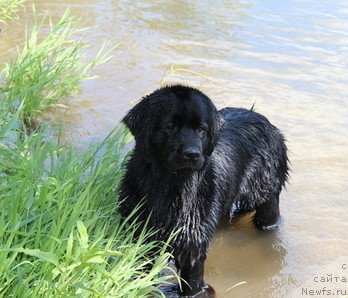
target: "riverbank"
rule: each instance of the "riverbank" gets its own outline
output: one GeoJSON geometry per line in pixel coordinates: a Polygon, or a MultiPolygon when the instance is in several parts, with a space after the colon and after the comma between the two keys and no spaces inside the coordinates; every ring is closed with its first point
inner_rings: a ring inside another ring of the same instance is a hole
{"type": "MultiPolygon", "coordinates": [[[[161,295],[157,285],[166,281],[167,277],[157,275],[166,266],[169,255],[165,252],[165,245],[153,242],[145,244],[148,234],[144,232],[135,240],[134,234],[136,226],[120,218],[117,212],[118,186],[123,173],[123,165],[127,157],[122,147],[131,139],[129,133],[122,127],[113,130],[106,139],[82,151],[70,144],[63,144],[60,138],[61,130],[54,127],[50,121],[42,121],[47,110],[60,108],[61,103],[79,90],[79,83],[91,77],[90,73],[97,65],[108,62],[111,53],[104,45],[93,61],[86,62],[81,50],[84,45],[79,41],[72,39],[77,27],[76,19],[66,12],[57,23],[52,24],[49,34],[42,32],[41,24],[49,21],[47,17],[38,19],[34,10],[33,25],[28,31],[24,45],[19,47],[16,58],[5,66],[1,76],[0,87],[0,274],[0,297],[61,297],[82,296],[143,297],[149,295],[161,295]],[[147,253],[155,250],[161,255],[156,260],[147,258],[147,253]],[[152,263],[152,268],[148,273],[143,269],[152,263]]],[[[15,9],[11,10],[2,26],[11,26],[11,19],[16,18],[15,9]]],[[[23,3],[19,0],[17,9],[23,3]]],[[[5,5],[6,1],[2,0],[1,5],[5,5]]]]}

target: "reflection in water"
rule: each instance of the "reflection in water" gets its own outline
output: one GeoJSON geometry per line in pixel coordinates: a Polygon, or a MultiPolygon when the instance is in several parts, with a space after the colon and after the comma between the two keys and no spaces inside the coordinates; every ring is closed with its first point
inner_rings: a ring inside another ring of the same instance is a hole
{"type": "Polygon", "coordinates": [[[271,292],[276,293],[277,289],[273,289],[274,283],[273,277],[280,275],[282,270],[286,265],[286,258],[287,252],[281,235],[282,225],[278,231],[259,231],[254,228],[251,223],[251,216],[248,215],[236,220],[233,224],[225,223],[218,230],[212,244],[207,265],[206,272],[207,280],[214,280],[214,286],[219,289],[219,297],[245,297],[248,295],[255,298],[255,289],[249,287],[255,282],[261,282],[268,286],[258,290],[259,294],[268,297],[271,292]],[[241,282],[246,282],[238,286],[232,287],[241,282]]]}
{"type": "MultiPolygon", "coordinates": [[[[256,231],[249,222],[249,217],[242,218],[231,225],[223,225],[218,231],[211,247],[206,264],[206,281],[212,284],[220,297],[301,297],[301,288],[313,289],[324,286],[344,290],[343,284],[319,284],[312,281],[315,276],[328,274],[343,275],[341,265],[348,262],[348,129],[348,111],[347,107],[348,89],[348,3],[341,1],[246,1],[166,1],[62,0],[56,1],[36,0],[37,11],[48,9],[54,18],[59,17],[69,2],[73,13],[82,16],[83,26],[99,25],[82,38],[95,45],[86,54],[94,54],[105,38],[116,44],[121,42],[111,62],[98,69],[102,79],[84,83],[82,93],[73,100],[77,103],[68,113],[71,117],[67,127],[67,136],[77,142],[100,140],[114,127],[133,101],[156,88],[164,73],[172,64],[192,72],[176,72],[166,82],[180,82],[199,87],[212,98],[219,107],[227,106],[250,107],[255,102],[256,110],[269,118],[287,136],[292,172],[291,183],[281,197],[282,225],[277,233],[264,233],[256,231]],[[242,281],[247,283],[231,288],[242,281]],[[205,76],[193,75],[193,71],[205,76]],[[81,105],[90,101],[90,105],[81,105]]],[[[11,24],[0,31],[0,64],[11,57],[13,46],[23,40],[22,27],[11,24]]],[[[21,23],[30,20],[30,7],[21,18],[21,23]]]]}

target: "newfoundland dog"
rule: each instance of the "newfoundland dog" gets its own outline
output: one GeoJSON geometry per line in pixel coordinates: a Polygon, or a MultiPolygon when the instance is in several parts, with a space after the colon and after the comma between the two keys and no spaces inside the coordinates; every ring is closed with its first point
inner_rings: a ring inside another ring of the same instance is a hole
{"type": "Polygon", "coordinates": [[[207,286],[203,281],[204,263],[209,243],[220,219],[227,216],[231,219],[238,213],[256,211],[252,221],[260,230],[269,230],[276,227],[279,219],[279,195],[286,181],[288,169],[287,149],[281,132],[263,116],[253,111],[239,108],[225,108],[218,111],[210,99],[197,89],[180,85],[161,87],[143,99],[122,119],[135,138],[135,147],[133,153],[126,166],[126,172],[122,182],[120,194],[121,204],[120,211],[122,215],[127,216],[141,203],[137,215],[140,220],[149,221],[149,227],[156,231],[153,239],[166,241],[173,231],[178,231],[171,243],[172,252],[178,272],[183,280],[181,291],[182,296],[198,296],[206,290],[207,286]]]}

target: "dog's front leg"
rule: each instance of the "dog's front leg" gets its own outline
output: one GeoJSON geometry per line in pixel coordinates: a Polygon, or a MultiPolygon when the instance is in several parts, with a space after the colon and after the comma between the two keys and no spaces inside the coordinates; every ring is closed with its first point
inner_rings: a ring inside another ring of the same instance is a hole
{"type": "Polygon", "coordinates": [[[197,256],[193,261],[190,257],[185,264],[181,264],[180,276],[184,280],[182,283],[182,292],[184,296],[191,296],[195,295],[203,290],[205,285],[203,280],[204,270],[204,264],[205,256],[197,256]]]}
{"type": "Polygon", "coordinates": [[[204,262],[206,258],[206,253],[198,249],[190,249],[176,258],[176,266],[180,273],[180,276],[183,280],[181,284],[182,286],[182,293],[181,293],[183,297],[215,297],[212,295],[207,295],[206,290],[207,286],[203,280],[204,270],[204,262]]]}

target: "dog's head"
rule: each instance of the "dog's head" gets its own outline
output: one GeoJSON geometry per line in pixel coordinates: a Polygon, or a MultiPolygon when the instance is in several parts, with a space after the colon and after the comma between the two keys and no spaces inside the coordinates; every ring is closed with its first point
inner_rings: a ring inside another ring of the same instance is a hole
{"type": "Polygon", "coordinates": [[[122,120],[130,130],[135,138],[137,152],[141,152],[145,157],[154,161],[159,165],[173,170],[186,169],[190,169],[194,171],[199,171],[203,166],[206,159],[211,155],[218,140],[221,123],[221,120],[214,105],[210,99],[201,92],[193,88],[179,85],[167,86],[159,89],[144,98],[132,109],[128,113],[122,120]]]}

